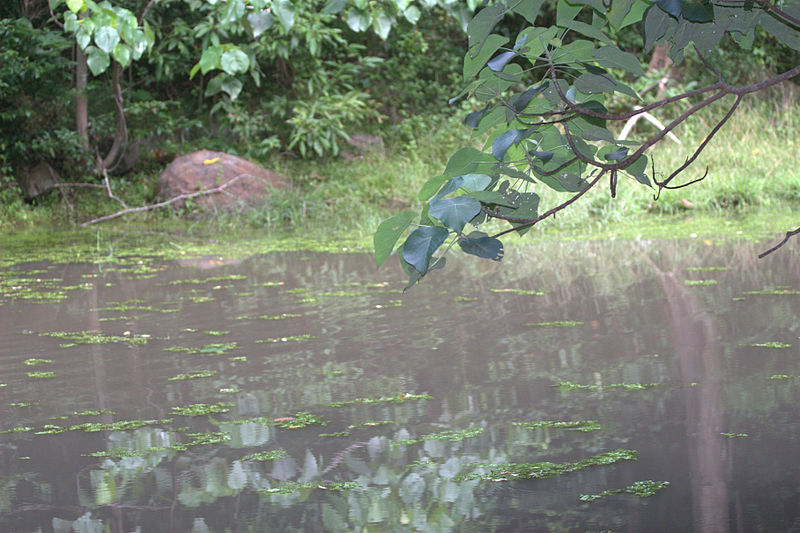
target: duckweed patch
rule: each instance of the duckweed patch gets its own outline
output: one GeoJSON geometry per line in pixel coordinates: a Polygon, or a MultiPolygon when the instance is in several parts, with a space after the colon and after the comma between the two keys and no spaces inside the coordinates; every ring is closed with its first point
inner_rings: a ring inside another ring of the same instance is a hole
{"type": "Polygon", "coordinates": [[[476,297],[458,296],[453,299],[454,302],[470,302],[475,301],[479,298],[476,297]]]}
{"type": "Polygon", "coordinates": [[[201,371],[196,371],[185,374],[179,374],[175,376],[168,378],[167,381],[179,381],[211,377],[217,374],[217,371],[213,370],[199,370],[201,371]]]}
{"type": "Polygon", "coordinates": [[[689,286],[709,286],[718,284],[717,280],[711,279],[705,279],[703,280],[684,280],[684,285],[689,286]]]}
{"type": "Polygon", "coordinates": [[[303,490],[312,490],[316,489],[321,490],[341,491],[355,489],[360,487],[358,483],[354,482],[331,482],[326,481],[322,482],[305,482],[301,483],[295,482],[285,482],[275,487],[264,489],[260,489],[259,492],[270,494],[291,494],[299,492],[303,490]]]}
{"type": "Polygon", "coordinates": [[[546,294],[545,292],[541,291],[531,290],[516,288],[490,288],[489,291],[493,293],[510,293],[514,294],[523,295],[542,296],[546,294]]]}
{"type": "Polygon", "coordinates": [[[53,360],[49,359],[30,358],[23,361],[23,364],[27,366],[36,366],[42,364],[49,364],[53,363],[53,360]]]}
{"type": "Polygon", "coordinates": [[[76,431],[80,431],[90,433],[105,431],[125,431],[132,430],[147,426],[156,426],[165,425],[171,423],[173,419],[162,419],[158,420],[123,420],[110,423],[92,422],[83,423],[69,426],[58,426],[51,424],[47,424],[41,427],[35,434],[40,435],[52,435],[76,431]]]}
{"type": "Polygon", "coordinates": [[[513,422],[512,425],[526,429],[551,428],[561,428],[571,430],[575,430],[583,432],[590,432],[602,429],[601,425],[595,421],[591,420],[580,420],[576,421],[542,421],[520,422],[513,422]]]}
{"type": "Polygon", "coordinates": [[[33,372],[27,372],[27,376],[31,378],[40,379],[47,379],[54,378],[56,374],[52,371],[35,371],[33,372]]]}
{"type": "Polygon", "coordinates": [[[654,494],[670,485],[669,481],[661,481],[646,480],[635,482],[629,486],[619,489],[607,490],[597,494],[580,494],[579,500],[586,502],[592,502],[608,496],[622,494],[631,494],[643,498],[653,496],[654,494]]]}
{"type": "Polygon", "coordinates": [[[442,432],[424,435],[416,439],[413,439],[397,441],[391,443],[392,446],[409,445],[417,444],[425,441],[432,440],[460,441],[466,438],[478,436],[484,432],[484,428],[479,427],[462,430],[450,430],[442,432]]]}
{"type": "Polygon", "coordinates": [[[326,433],[322,433],[318,434],[318,437],[325,438],[336,438],[347,437],[351,435],[351,432],[347,431],[338,431],[340,432],[326,433]]]}
{"type": "Polygon", "coordinates": [[[792,347],[792,345],[790,344],[774,341],[768,341],[770,342],[758,343],[753,343],[745,345],[751,347],[757,347],[775,349],[783,349],[792,347]]]}
{"type": "Polygon", "coordinates": [[[727,438],[745,438],[750,436],[746,433],[736,433],[722,432],[721,435],[727,438]]]}
{"type": "Polygon", "coordinates": [[[15,407],[22,408],[39,406],[39,402],[13,402],[8,404],[9,407],[15,407]]]}
{"type": "Polygon", "coordinates": [[[741,294],[748,295],[796,295],[800,294],[800,290],[798,290],[787,288],[776,288],[774,289],[766,289],[749,291],[745,291],[741,294]]]}
{"type": "Polygon", "coordinates": [[[48,332],[40,333],[40,336],[48,336],[68,340],[73,342],[60,345],[63,347],[69,347],[78,344],[96,344],[119,343],[123,342],[132,345],[146,345],[149,341],[151,335],[141,334],[114,336],[104,335],[95,330],[86,330],[88,331],[68,332],[48,332]]]}
{"type": "Polygon", "coordinates": [[[777,374],[776,374],[768,377],[767,378],[767,379],[772,380],[787,380],[796,379],[800,378],[800,375],[777,374]]]}
{"type": "Polygon", "coordinates": [[[272,450],[265,452],[256,452],[245,456],[240,459],[242,461],[260,461],[262,462],[267,461],[271,461],[289,456],[285,450],[272,450]]]}
{"type": "Polygon", "coordinates": [[[632,450],[619,449],[603,453],[576,461],[561,463],[544,462],[532,463],[513,463],[477,465],[482,469],[488,469],[488,472],[467,474],[463,476],[456,476],[456,480],[480,479],[495,482],[508,481],[514,479],[543,479],[592,467],[610,465],[622,461],[638,460],[638,452],[632,450]]]}
{"type": "Polygon", "coordinates": [[[549,322],[544,322],[528,323],[524,326],[535,327],[574,327],[583,325],[584,323],[580,321],[553,321],[549,322]]]}
{"type": "Polygon", "coordinates": [[[376,398],[357,398],[353,400],[336,402],[327,405],[330,407],[341,407],[358,404],[367,404],[365,405],[384,403],[403,403],[408,401],[427,400],[433,399],[432,396],[425,394],[416,394],[407,393],[393,396],[376,398]]]}
{"type": "Polygon", "coordinates": [[[248,357],[244,356],[232,356],[227,359],[231,362],[246,362],[248,357]]]}
{"type": "Polygon", "coordinates": [[[188,354],[219,355],[221,355],[228,351],[235,349],[239,344],[235,342],[223,343],[213,343],[198,347],[193,348],[181,346],[176,346],[165,348],[164,351],[177,352],[184,352],[188,354]]]}
{"type": "Polygon", "coordinates": [[[205,333],[203,334],[214,336],[222,336],[230,334],[230,330],[221,331],[211,330],[207,330],[202,332],[205,333]]]}
{"type": "Polygon", "coordinates": [[[220,402],[212,404],[198,403],[189,405],[184,407],[177,406],[171,408],[173,414],[183,416],[198,416],[222,413],[229,412],[231,407],[235,406],[235,402],[220,402]]]}
{"type": "Polygon", "coordinates": [[[562,381],[554,386],[566,391],[581,390],[597,391],[606,390],[621,389],[627,391],[633,391],[644,390],[655,387],[660,386],[660,383],[620,383],[605,385],[585,385],[567,381],[562,381]]]}
{"type": "Polygon", "coordinates": [[[286,429],[299,429],[314,425],[327,425],[329,422],[316,415],[309,412],[299,412],[292,416],[274,418],[272,422],[276,426],[286,429]]]}

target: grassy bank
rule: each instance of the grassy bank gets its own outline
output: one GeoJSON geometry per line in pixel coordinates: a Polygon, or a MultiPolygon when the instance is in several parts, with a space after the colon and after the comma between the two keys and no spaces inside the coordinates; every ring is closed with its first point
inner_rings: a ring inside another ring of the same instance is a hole
{"type": "MultiPolygon", "coordinates": [[[[471,139],[469,132],[456,120],[437,122],[405,123],[403,132],[388,138],[385,153],[368,153],[349,161],[341,158],[310,162],[280,156],[264,163],[293,179],[293,189],[276,192],[264,205],[245,212],[185,213],[164,209],[129,216],[104,225],[110,228],[142,223],[159,231],[181,230],[186,232],[244,234],[256,231],[279,235],[288,232],[342,236],[366,241],[382,219],[405,208],[418,209],[417,192],[422,183],[441,172],[448,158],[457,148],[469,144],[480,146],[482,139],[471,139]]],[[[709,173],[705,180],[688,188],[664,192],[656,202],[652,191],[631,180],[621,180],[616,200],[610,198],[607,187],[591,192],[556,218],[542,223],[533,232],[538,234],[575,235],[635,234],[643,227],[654,233],[678,219],[739,218],[751,212],[761,212],[761,224],[775,223],[771,231],[784,231],[800,201],[800,144],[795,133],[800,129],[800,106],[754,101],[742,107],[684,176],[687,181],[700,176],[708,165],[709,173]],[[780,217],[768,214],[782,212],[780,217]]],[[[0,226],[2,233],[33,229],[64,228],[119,209],[119,205],[104,197],[102,190],[84,189],[68,204],[55,192],[38,205],[27,205],[16,199],[4,198],[0,226]]],[[[712,114],[697,118],[675,131],[683,144],[664,142],[653,151],[657,173],[664,174],[682,163],[714,124],[712,114]]],[[[114,179],[115,191],[131,206],[147,204],[154,195],[155,175],[140,175],[114,179]]],[[[542,186],[535,191],[542,195],[541,208],[553,206],[566,197],[542,186]]],[[[653,133],[652,127],[641,121],[638,137],[653,133]]]]}

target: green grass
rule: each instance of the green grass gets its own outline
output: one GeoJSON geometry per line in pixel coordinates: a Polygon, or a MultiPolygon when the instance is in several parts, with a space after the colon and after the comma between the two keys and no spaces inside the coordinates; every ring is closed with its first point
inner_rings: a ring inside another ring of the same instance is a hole
{"type": "MultiPolygon", "coordinates": [[[[665,191],[656,202],[652,190],[628,179],[620,178],[616,199],[611,199],[607,185],[592,191],[555,218],[543,222],[531,231],[531,235],[552,234],[564,239],[576,235],[602,237],[646,234],[653,237],[679,219],[702,230],[709,225],[716,229],[720,224],[708,221],[723,216],[736,227],[735,217],[757,211],[763,214],[762,222],[773,232],[791,229],[783,226],[800,202],[800,144],[795,133],[800,129],[800,105],[781,105],[766,101],[746,101],[699,158],[682,176],[686,181],[699,177],[708,165],[708,178],[683,190],[665,191]],[[772,211],[783,213],[779,218],[771,216],[772,211]]],[[[119,227],[136,222],[190,232],[199,230],[230,235],[254,230],[275,234],[297,231],[322,237],[345,236],[367,243],[381,220],[406,208],[420,210],[417,191],[428,178],[440,174],[450,155],[462,145],[480,146],[481,139],[472,139],[459,119],[424,124],[417,122],[416,138],[397,147],[387,143],[385,154],[368,153],[351,161],[335,159],[305,161],[284,157],[263,163],[289,177],[295,187],[275,192],[264,205],[245,212],[192,213],[185,217],[169,208],[132,215],[101,227],[119,227]]],[[[82,189],[69,206],[55,192],[37,207],[13,201],[0,208],[0,233],[36,228],[63,227],[67,222],[77,223],[119,209],[98,190],[82,189]]],[[[657,174],[662,177],[684,161],[724,110],[720,107],[692,119],[674,131],[683,142],[682,147],[667,140],[652,150],[657,174]]],[[[116,190],[130,206],[142,205],[153,199],[155,177],[141,175],[114,179],[116,190]]],[[[540,212],[569,197],[538,184],[534,190],[542,196],[540,212]]],[[[654,132],[651,126],[640,120],[638,140],[654,132]]],[[[658,115],[665,122],[681,111],[673,108],[658,115]]]]}

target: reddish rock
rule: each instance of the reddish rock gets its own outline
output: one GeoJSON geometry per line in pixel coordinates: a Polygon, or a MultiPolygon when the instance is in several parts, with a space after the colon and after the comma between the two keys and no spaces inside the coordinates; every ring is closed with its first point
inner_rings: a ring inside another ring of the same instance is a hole
{"type": "MultiPolygon", "coordinates": [[[[290,181],[285,177],[245,159],[225,153],[206,150],[202,150],[178,157],[160,174],[158,181],[159,200],[167,200],[182,194],[189,194],[218,187],[238,177],[236,181],[221,192],[194,197],[192,201],[202,207],[233,207],[255,204],[274,187],[287,187],[290,181]]],[[[184,201],[179,201],[172,205],[179,208],[184,205],[184,201]]]]}

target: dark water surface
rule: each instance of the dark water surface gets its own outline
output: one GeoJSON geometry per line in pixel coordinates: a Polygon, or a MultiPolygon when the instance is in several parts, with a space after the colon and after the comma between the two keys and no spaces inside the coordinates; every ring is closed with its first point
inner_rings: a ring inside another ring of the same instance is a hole
{"type": "Polygon", "coordinates": [[[118,256],[101,263],[17,264],[0,272],[0,532],[476,531],[800,532],[800,255],[788,246],[764,261],[754,259],[761,246],[683,242],[648,243],[565,243],[507,256],[504,266],[465,259],[402,296],[401,275],[390,269],[376,271],[371,256],[279,252],[230,262],[216,258],[179,262],[118,256]],[[623,492],[592,500],[591,496],[628,487],[653,488],[649,498],[623,492]]]}

